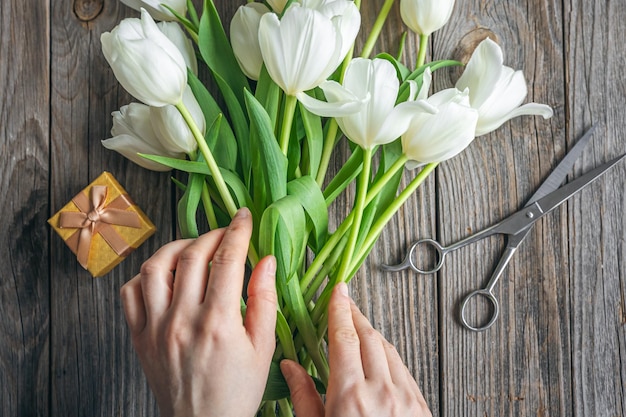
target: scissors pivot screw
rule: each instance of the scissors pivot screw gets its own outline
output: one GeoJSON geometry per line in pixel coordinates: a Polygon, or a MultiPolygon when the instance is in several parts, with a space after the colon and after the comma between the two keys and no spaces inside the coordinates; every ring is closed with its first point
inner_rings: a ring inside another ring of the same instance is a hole
{"type": "Polygon", "coordinates": [[[526,215],[526,217],[530,219],[534,218],[534,213],[531,211],[529,211],[526,215]]]}

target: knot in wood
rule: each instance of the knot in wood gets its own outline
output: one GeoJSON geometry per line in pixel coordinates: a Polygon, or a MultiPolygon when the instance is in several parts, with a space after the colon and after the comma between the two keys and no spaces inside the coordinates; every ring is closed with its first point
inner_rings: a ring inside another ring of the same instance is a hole
{"type": "MultiPolygon", "coordinates": [[[[489,29],[484,27],[478,27],[465,34],[453,52],[452,59],[462,62],[463,64],[467,64],[473,52],[481,42],[487,38],[489,38],[499,44],[497,35],[489,29]]],[[[464,67],[455,67],[451,76],[452,78],[452,82],[455,83],[462,73],[464,67]]]]}
{"type": "Polygon", "coordinates": [[[102,12],[104,4],[104,0],[74,0],[74,12],[78,19],[84,22],[87,22],[93,20],[102,12]]]}

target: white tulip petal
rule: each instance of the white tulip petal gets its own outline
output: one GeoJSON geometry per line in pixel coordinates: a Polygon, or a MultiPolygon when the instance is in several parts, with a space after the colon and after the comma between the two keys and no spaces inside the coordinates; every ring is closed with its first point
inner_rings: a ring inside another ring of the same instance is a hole
{"type": "Polygon", "coordinates": [[[476,136],[484,135],[495,130],[507,121],[518,116],[529,115],[533,115],[542,116],[545,120],[553,116],[553,111],[551,107],[545,104],[533,103],[529,103],[516,108],[498,120],[493,120],[490,124],[482,123],[480,119],[476,129],[476,136]]]}
{"type": "MultiPolygon", "coordinates": [[[[152,107],[150,110],[150,119],[153,125],[155,134],[163,148],[170,153],[177,153],[192,154],[197,148],[197,142],[186,122],[176,107],[170,105],[161,107],[152,107]]],[[[204,135],[206,128],[206,124],[203,113],[191,89],[187,87],[183,96],[183,103],[191,115],[201,133],[204,135]]]]}
{"type": "Polygon", "coordinates": [[[502,51],[498,44],[488,38],[480,43],[473,53],[463,73],[456,83],[456,88],[460,90],[469,89],[470,93],[470,102],[473,108],[480,108],[487,99],[493,94],[496,85],[501,76],[503,59],[502,51]]]}
{"type": "Polygon", "coordinates": [[[294,2],[291,7],[285,12],[281,20],[273,13],[268,13],[262,16],[259,27],[259,42],[263,60],[272,79],[289,95],[294,96],[298,93],[313,89],[329,77],[342,61],[340,56],[342,41],[341,34],[336,29],[332,21],[316,10],[305,8],[294,2]]]}
{"type": "Polygon", "coordinates": [[[270,11],[264,4],[253,2],[240,7],[235,14],[231,22],[230,31],[230,37],[233,50],[236,58],[243,72],[250,78],[258,81],[263,64],[263,60],[259,43],[259,28],[261,17],[270,11]]]}
{"type": "Polygon", "coordinates": [[[179,159],[185,156],[181,154],[163,154],[162,151],[153,147],[139,138],[131,135],[121,135],[105,140],[101,141],[102,145],[106,148],[117,152],[138,165],[150,170],[159,171],[170,171],[171,168],[144,158],[138,155],[138,153],[156,155],[168,156],[179,159]]]}
{"type": "Polygon", "coordinates": [[[417,99],[425,99],[427,98],[431,83],[432,83],[432,71],[430,67],[427,67],[424,72],[423,74],[422,81],[422,85],[417,95],[417,99]]]}
{"type": "Polygon", "coordinates": [[[340,117],[352,114],[358,111],[363,105],[361,100],[345,100],[330,102],[322,101],[310,96],[303,92],[295,94],[299,102],[308,110],[312,113],[324,117],[340,117]]]}
{"type": "Polygon", "coordinates": [[[111,32],[102,33],[101,40],[103,52],[120,84],[133,96],[146,104],[154,106],[163,106],[167,104],[176,104],[180,102],[187,80],[187,68],[184,58],[178,49],[158,28],[148,13],[142,9],[142,19],[125,19],[115,28],[111,32]]]}
{"type": "Polygon", "coordinates": [[[156,25],[178,49],[181,53],[187,66],[196,76],[198,72],[198,68],[196,56],[193,44],[190,38],[187,37],[179,24],[175,22],[161,22],[156,25]]]}

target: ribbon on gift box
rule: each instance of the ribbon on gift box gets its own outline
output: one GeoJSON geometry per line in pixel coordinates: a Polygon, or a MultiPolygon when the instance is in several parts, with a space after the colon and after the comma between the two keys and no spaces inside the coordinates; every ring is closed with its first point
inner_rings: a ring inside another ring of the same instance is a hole
{"type": "Polygon", "coordinates": [[[122,194],[106,205],[106,201],[108,190],[106,185],[96,185],[91,188],[91,199],[83,191],[73,198],[73,202],[81,212],[61,212],[59,219],[59,228],[75,228],[79,229],[66,240],[67,245],[76,253],[79,263],[86,269],[87,267],[92,238],[97,232],[118,255],[123,256],[131,249],[127,242],[122,237],[111,225],[141,228],[140,216],[135,212],[125,210],[133,205],[129,195],[122,194]]]}

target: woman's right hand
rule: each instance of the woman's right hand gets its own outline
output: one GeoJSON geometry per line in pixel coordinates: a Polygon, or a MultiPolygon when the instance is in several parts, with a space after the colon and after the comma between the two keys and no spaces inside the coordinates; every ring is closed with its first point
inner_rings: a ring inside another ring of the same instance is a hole
{"type": "Polygon", "coordinates": [[[334,290],[329,304],[328,329],[330,374],[325,406],[316,390],[313,381],[302,367],[293,361],[285,360],[281,362],[281,369],[287,381],[296,413],[300,417],[409,417],[421,417],[432,416],[416,382],[402,361],[397,351],[379,332],[374,329],[348,295],[347,286],[341,283],[334,290]]]}

